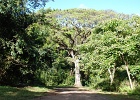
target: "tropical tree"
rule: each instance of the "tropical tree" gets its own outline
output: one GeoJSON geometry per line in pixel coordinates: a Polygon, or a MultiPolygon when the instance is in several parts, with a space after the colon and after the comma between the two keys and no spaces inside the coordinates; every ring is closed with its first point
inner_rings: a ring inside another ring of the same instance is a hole
{"type": "Polygon", "coordinates": [[[62,10],[64,11],[59,10],[55,10],[51,12],[46,14],[46,17],[51,19],[48,21],[52,23],[52,38],[54,42],[58,44],[58,48],[61,50],[66,50],[72,59],[70,61],[74,62],[75,66],[75,86],[83,86],[81,85],[80,72],[80,66],[79,64],[81,56],[79,47],[86,42],[86,41],[88,37],[91,33],[93,28],[99,23],[104,22],[102,21],[107,20],[110,18],[117,17],[117,15],[112,11],[99,11],[83,9],[72,9],[68,10],[62,10]],[[108,15],[106,14],[107,12],[108,14],[108,15]],[[101,15],[102,13],[102,17],[101,15]],[[55,31],[54,29],[55,27],[55,31]],[[52,20],[53,19],[55,20],[52,20]],[[59,24],[56,24],[57,23],[59,24]]]}
{"type": "Polygon", "coordinates": [[[121,65],[125,65],[125,67],[128,77],[131,89],[133,89],[132,79],[130,75],[130,71],[128,66],[137,63],[138,59],[139,51],[137,48],[138,44],[139,46],[138,39],[139,33],[136,33],[135,30],[129,21],[130,20],[126,20],[115,19],[108,21],[105,23],[96,27],[95,26],[95,30],[90,39],[90,43],[86,43],[89,44],[82,48],[84,48],[84,49],[89,51],[89,52],[88,56],[91,57],[93,64],[99,65],[100,66],[104,69],[107,69],[109,73],[110,77],[110,82],[112,85],[113,81],[116,67],[120,67],[121,65]],[[89,49],[86,49],[87,48],[89,49]]]}

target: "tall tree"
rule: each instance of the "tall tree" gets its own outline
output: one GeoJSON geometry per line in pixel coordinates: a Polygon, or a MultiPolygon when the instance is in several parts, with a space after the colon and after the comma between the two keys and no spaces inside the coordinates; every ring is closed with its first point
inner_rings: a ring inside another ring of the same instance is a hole
{"type": "Polygon", "coordinates": [[[80,71],[80,66],[79,64],[81,56],[79,47],[86,42],[86,41],[88,37],[91,33],[93,28],[99,23],[103,22],[106,18],[107,21],[109,18],[117,17],[117,15],[113,12],[99,11],[92,10],[80,9],[72,9],[68,10],[57,10],[45,15],[48,18],[52,18],[48,21],[51,21],[53,27],[51,28],[53,29],[52,31],[53,36],[52,38],[54,42],[58,44],[58,48],[61,50],[66,50],[71,57],[71,61],[74,62],[75,68],[75,86],[82,86],[80,76],[81,78],[80,71]],[[54,22],[52,21],[53,17],[55,19],[58,24],[58,25],[54,22]],[[102,14],[103,14],[103,16],[99,15],[102,14]],[[108,14],[108,15],[106,14],[107,12],[108,14]],[[55,27],[56,30],[54,30],[55,27]],[[55,26],[57,25],[58,27],[55,26]]]}

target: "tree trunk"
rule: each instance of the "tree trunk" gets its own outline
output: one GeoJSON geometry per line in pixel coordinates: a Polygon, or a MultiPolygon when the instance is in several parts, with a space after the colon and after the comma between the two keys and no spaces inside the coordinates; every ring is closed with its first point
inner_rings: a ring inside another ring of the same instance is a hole
{"type": "Polygon", "coordinates": [[[80,73],[79,60],[80,59],[76,59],[75,63],[74,61],[75,67],[75,84],[73,84],[77,87],[82,87],[81,81],[80,78],[81,77],[80,73]]]}
{"type": "Polygon", "coordinates": [[[79,59],[77,57],[77,60],[74,54],[74,51],[71,51],[70,53],[73,59],[73,60],[75,67],[75,82],[74,86],[78,87],[82,87],[81,81],[80,78],[81,77],[80,72],[79,59]]]}
{"type": "Polygon", "coordinates": [[[122,58],[125,64],[125,66],[129,80],[130,88],[133,89],[133,85],[132,80],[130,76],[130,74],[128,66],[128,62],[125,60],[123,55],[122,54],[122,58]]]}
{"type": "Polygon", "coordinates": [[[131,90],[132,89],[133,89],[132,79],[131,79],[130,74],[127,63],[125,66],[129,80],[131,90]]]}
{"type": "Polygon", "coordinates": [[[108,71],[110,75],[110,85],[112,85],[114,80],[115,68],[115,66],[112,71],[110,70],[112,69],[108,68],[108,71]]]}

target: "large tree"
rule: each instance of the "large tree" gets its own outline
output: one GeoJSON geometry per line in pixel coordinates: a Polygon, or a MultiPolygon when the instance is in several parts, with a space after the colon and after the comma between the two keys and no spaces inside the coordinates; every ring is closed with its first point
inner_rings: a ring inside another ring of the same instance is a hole
{"type": "Polygon", "coordinates": [[[92,29],[99,23],[104,22],[102,21],[107,20],[110,18],[119,17],[114,13],[116,12],[110,11],[101,11],[82,9],[72,9],[68,10],[56,10],[46,15],[47,18],[50,18],[49,22],[53,23],[52,24],[52,38],[54,42],[58,44],[58,49],[61,50],[66,50],[70,56],[72,62],[74,62],[75,70],[75,86],[82,86],[80,77],[81,77],[80,73],[80,69],[81,69],[79,64],[81,57],[80,51],[79,47],[86,42],[87,39],[92,32],[92,29]],[[56,24],[57,22],[59,24],[56,24]],[[101,15],[102,13],[102,17],[101,15]],[[109,14],[106,14],[107,13],[109,14]],[[53,19],[55,20],[52,20],[53,19]],[[56,20],[56,23],[55,22],[56,20]]]}

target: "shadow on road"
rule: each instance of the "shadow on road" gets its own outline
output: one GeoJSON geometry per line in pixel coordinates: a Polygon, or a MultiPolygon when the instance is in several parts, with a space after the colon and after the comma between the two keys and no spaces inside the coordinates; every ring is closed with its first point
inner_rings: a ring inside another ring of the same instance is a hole
{"type": "Polygon", "coordinates": [[[80,89],[72,87],[68,87],[70,88],[54,88],[54,91],[50,93],[47,93],[46,96],[38,98],[39,99],[33,99],[36,100],[137,100],[135,99],[131,98],[127,95],[116,94],[104,93],[100,93],[96,91],[89,91],[84,89],[80,89]]]}

